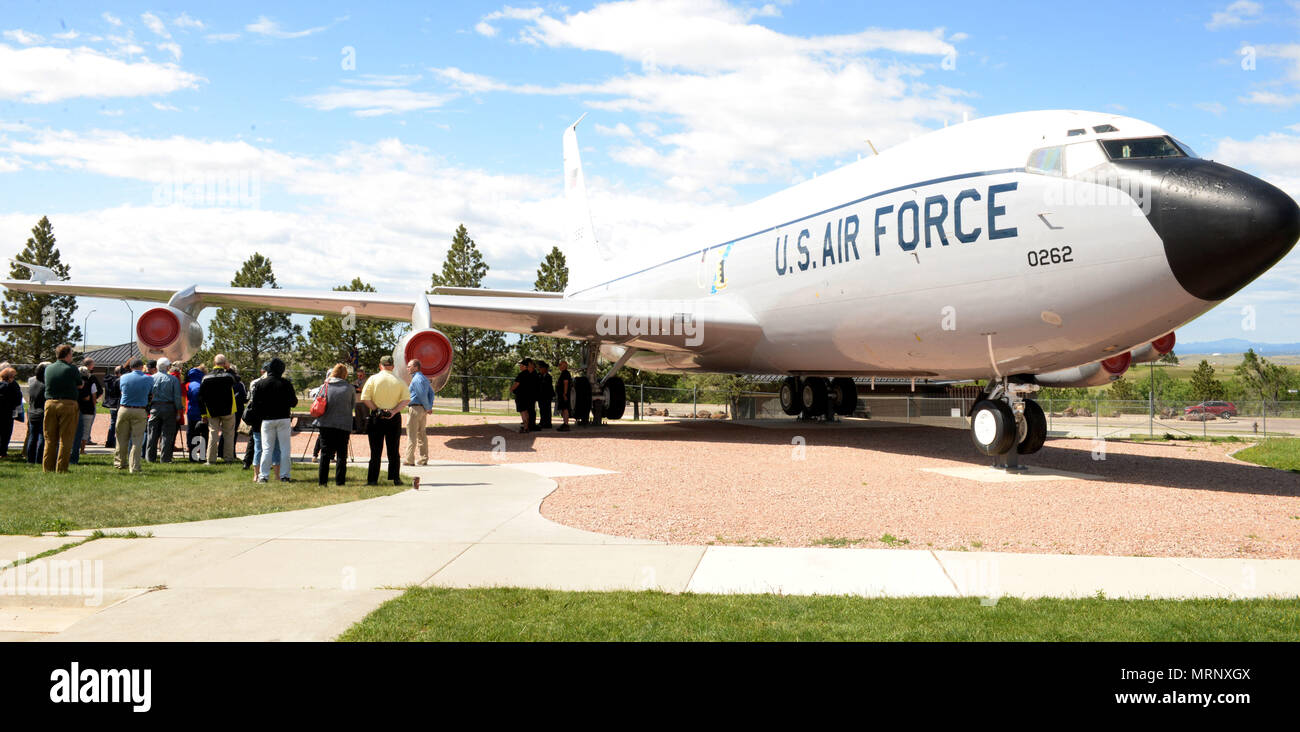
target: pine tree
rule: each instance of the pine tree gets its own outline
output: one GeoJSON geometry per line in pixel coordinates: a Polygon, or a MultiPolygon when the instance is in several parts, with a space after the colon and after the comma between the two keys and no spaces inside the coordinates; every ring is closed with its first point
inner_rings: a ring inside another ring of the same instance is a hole
{"type": "MultiPolygon", "coordinates": [[[[387,321],[362,319],[354,315],[342,315],[314,318],[309,322],[307,334],[297,338],[297,361],[303,365],[313,377],[318,377],[337,363],[344,363],[355,369],[358,365],[370,371],[377,369],[379,358],[384,355],[390,355],[398,339],[399,324],[387,321]]],[[[334,287],[334,291],[357,292],[376,292],[375,288],[357,277],[348,284],[334,287]]]]}
{"type": "MultiPolygon", "coordinates": [[[[557,364],[562,360],[568,361],[572,367],[581,366],[583,359],[582,343],[568,339],[539,336],[522,336],[519,348],[521,355],[544,360],[551,366],[552,374],[558,374],[557,364]]],[[[567,288],[569,273],[565,257],[558,247],[553,247],[540,264],[537,273],[534,290],[541,292],[562,292],[567,288]]]]}
{"type": "MultiPolygon", "coordinates": [[[[451,342],[460,377],[462,406],[464,413],[469,411],[471,377],[476,371],[507,351],[504,333],[497,331],[449,326],[439,326],[451,342]]],[[[489,269],[463,224],[457,227],[440,273],[434,273],[431,278],[432,287],[464,287],[479,288],[489,269]]]]}
{"type": "Polygon", "coordinates": [[[1134,384],[1121,376],[1110,384],[1108,398],[1121,401],[1135,401],[1142,397],[1142,394],[1134,384]]]}
{"type": "Polygon", "coordinates": [[[1255,353],[1251,348],[1243,356],[1243,360],[1235,369],[1235,375],[1243,384],[1247,393],[1252,397],[1263,400],[1266,408],[1270,402],[1276,403],[1290,385],[1292,373],[1284,367],[1271,362],[1255,353]]]}
{"type": "MultiPolygon", "coordinates": [[[[288,314],[252,308],[223,308],[218,309],[211,323],[208,351],[225,354],[231,363],[236,365],[242,378],[246,383],[256,377],[262,363],[270,357],[287,357],[291,352],[296,338],[301,335],[301,326],[293,325],[288,314]]],[[[255,252],[241,267],[230,284],[234,287],[267,287],[278,289],[270,260],[255,252]]]]}
{"type": "Polygon", "coordinates": [[[1214,400],[1220,400],[1224,398],[1224,384],[1219,380],[1214,378],[1215,370],[1204,358],[1198,365],[1191,376],[1190,383],[1192,398],[1199,402],[1214,400]]]}
{"type": "MultiPolygon", "coordinates": [[[[76,297],[72,296],[39,295],[6,290],[3,303],[0,303],[0,316],[5,322],[41,324],[41,328],[24,328],[5,332],[0,343],[3,359],[16,363],[35,364],[43,360],[52,360],[57,346],[63,343],[79,344],[82,329],[75,325],[76,297]]],[[[32,234],[22,251],[16,258],[21,261],[50,268],[63,278],[68,278],[70,271],[69,266],[61,262],[52,227],[47,217],[43,217],[32,230],[32,234]]],[[[24,280],[29,278],[29,270],[18,265],[10,265],[9,279],[24,280]]]]}

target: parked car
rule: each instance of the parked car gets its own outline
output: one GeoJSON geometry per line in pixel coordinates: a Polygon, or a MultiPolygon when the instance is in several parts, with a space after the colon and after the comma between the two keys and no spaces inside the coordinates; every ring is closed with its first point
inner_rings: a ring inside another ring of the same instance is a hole
{"type": "Polygon", "coordinates": [[[1217,418],[1230,418],[1236,416],[1237,411],[1234,403],[1227,401],[1206,401],[1199,404],[1185,408],[1184,412],[1184,416],[1210,414],[1217,418]]]}

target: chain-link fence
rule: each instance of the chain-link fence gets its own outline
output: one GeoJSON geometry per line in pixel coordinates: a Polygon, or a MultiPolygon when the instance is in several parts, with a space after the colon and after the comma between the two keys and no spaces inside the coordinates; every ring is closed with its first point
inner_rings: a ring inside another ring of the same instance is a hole
{"type": "MultiPolygon", "coordinates": [[[[1085,437],[1126,436],[1144,434],[1152,436],[1300,436],[1300,401],[1229,401],[1183,402],[1167,400],[1127,401],[1083,397],[1066,399],[1036,398],[1047,416],[1049,431],[1055,434],[1085,437]]],[[[774,392],[749,391],[737,394],[714,389],[676,388],[627,384],[625,419],[699,418],[716,419],[787,419],[774,392]]],[[[860,390],[854,417],[965,428],[974,399],[925,394],[879,394],[860,390]]],[[[453,376],[438,393],[434,410],[458,412],[462,409],[462,381],[468,389],[470,414],[514,415],[514,403],[509,391],[513,376],[453,376]]]]}

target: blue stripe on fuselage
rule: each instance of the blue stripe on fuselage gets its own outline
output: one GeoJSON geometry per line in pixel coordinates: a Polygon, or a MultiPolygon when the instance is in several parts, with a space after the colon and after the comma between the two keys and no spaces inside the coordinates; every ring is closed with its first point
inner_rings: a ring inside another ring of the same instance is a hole
{"type": "Polygon", "coordinates": [[[713,249],[735,244],[771,231],[816,217],[875,198],[910,189],[964,179],[1010,173],[1024,172],[1024,167],[958,174],[904,185],[873,193],[851,201],[777,225],[771,226],[751,234],[706,247],[701,250],[693,250],[680,256],[572,293],[569,297],[605,286],[699,254],[703,254],[713,249]]]}

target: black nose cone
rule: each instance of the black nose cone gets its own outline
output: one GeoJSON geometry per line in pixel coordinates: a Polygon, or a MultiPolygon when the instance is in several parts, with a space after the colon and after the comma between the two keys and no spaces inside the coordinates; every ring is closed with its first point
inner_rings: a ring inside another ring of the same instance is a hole
{"type": "Polygon", "coordinates": [[[1180,285],[1192,295],[1211,302],[1226,299],[1273,266],[1291,250],[1300,235],[1300,206],[1286,193],[1263,180],[1224,165],[1200,159],[1172,158],[1115,162],[1118,167],[1142,169],[1151,189],[1143,202],[1147,218],[1163,242],[1169,265],[1180,285]]]}

